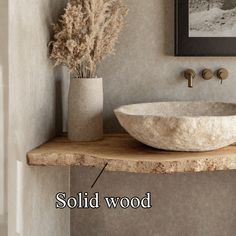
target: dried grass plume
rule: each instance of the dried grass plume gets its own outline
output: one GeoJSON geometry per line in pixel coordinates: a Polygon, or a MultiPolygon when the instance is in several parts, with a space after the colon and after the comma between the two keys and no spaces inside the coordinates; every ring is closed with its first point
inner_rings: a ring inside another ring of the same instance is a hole
{"type": "Polygon", "coordinates": [[[62,64],[67,66],[74,75],[79,78],[92,78],[96,77],[96,66],[108,55],[114,53],[114,47],[118,39],[119,34],[123,26],[124,18],[128,11],[122,0],[71,0],[67,5],[64,13],[58,23],[53,26],[54,39],[50,42],[51,49],[50,58],[54,61],[56,65],[62,64]]]}

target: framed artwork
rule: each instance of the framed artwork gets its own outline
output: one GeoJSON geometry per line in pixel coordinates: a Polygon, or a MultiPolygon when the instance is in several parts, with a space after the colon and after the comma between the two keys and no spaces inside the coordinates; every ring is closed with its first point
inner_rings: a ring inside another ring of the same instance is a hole
{"type": "Polygon", "coordinates": [[[175,0],[175,55],[178,56],[236,56],[236,0],[175,0]]]}

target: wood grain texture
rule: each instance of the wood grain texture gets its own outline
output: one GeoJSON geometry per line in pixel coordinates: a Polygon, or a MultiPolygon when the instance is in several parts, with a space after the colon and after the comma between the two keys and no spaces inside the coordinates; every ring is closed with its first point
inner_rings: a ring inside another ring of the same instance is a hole
{"type": "Polygon", "coordinates": [[[188,152],[174,152],[158,150],[144,145],[135,140],[127,134],[117,134],[115,135],[106,135],[103,140],[95,142],[71,142],[65,137],[59,137],[54,139],[34,150],[30,151],[27,155],[28,164],[34,166],[87,166],[101,168],[107,163],[108,163],[106,170],[113,171],[122,171],[138,173],[167,173],[190,172],[210,171],[236,169],[236,146],[231,146],[211,152],[192,153],[188,152]]]}

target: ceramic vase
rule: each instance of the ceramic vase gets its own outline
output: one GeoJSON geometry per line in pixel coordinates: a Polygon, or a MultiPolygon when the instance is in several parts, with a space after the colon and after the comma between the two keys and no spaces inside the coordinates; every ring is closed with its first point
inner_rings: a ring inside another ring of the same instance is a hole
{"type": "Polygon", "coordinates": [[[69,93],[68,116],[68,138],[72,141],[94,141],[99,140],[103,138],[103,85],[102,78],[83,78],[85,79],[77,78],[71,78],[70,83],[69,93]]]}

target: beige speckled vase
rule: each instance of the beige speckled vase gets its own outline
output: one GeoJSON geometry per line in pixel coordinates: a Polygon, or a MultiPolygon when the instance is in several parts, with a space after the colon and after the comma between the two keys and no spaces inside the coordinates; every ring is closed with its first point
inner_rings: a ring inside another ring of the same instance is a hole
{"type": "Polygon", "coordinates": [[[103,89],[102,78],[87,78],[83,79],[77,78],[71,78],[70,84],[69,95],[68,118],[68,138],[72,141],[95,141],[103,138],[103,89]]]}

